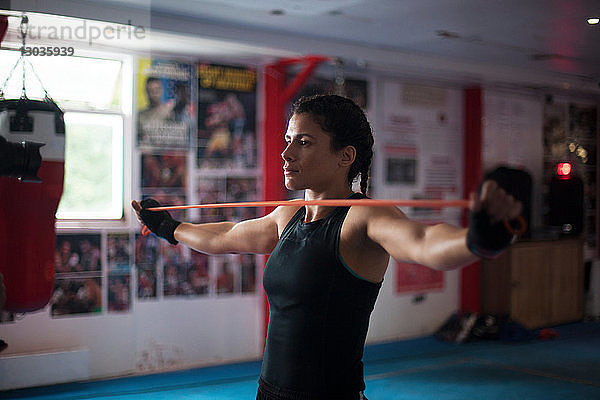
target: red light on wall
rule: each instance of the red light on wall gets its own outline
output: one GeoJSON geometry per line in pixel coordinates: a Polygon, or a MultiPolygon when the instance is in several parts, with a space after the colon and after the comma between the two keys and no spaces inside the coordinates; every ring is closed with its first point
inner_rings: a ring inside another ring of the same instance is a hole
{"type": "Polygon", "coordinates": [[[572,168],[571,164],[566,162],[564,163],[559,163],[557,169],[557,174],[561,177],[565,177],[565,178],[569,176],[571,172],[572,168]]]}

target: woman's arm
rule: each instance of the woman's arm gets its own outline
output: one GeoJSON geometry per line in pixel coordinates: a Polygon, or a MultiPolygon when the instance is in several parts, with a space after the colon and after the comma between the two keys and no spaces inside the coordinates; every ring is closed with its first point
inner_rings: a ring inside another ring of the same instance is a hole
{"type": "Polygon", "coordinates": [[[421,264],[437,270],[448,270],[466,265],[476,260],[476,256],[467,249],[466,242],[466,235],[467,229],[458,227],[445,223],[429,225],[410,220],[398,210],[388,208],[373,210],[375,215],[371,215],[367,224],[367,234],[369,238],[378,244],[396,260],[400,262],[408,262],[421,264]]]}
{"type": "Polygon", "coordinates": [[[224,222],[200,224],[182,223],[175,229],[175,239],[198,251],[209,254],[243,253],[268,254],[274,249],[278,239],[278,225],[272,213],[266,216],[237,223],[231,222],[224,222]]]}
{"type": "Polygon", "coordinates": [[[244,253],[267,254],[271,252],[278,240],[278,220],[283,212],[278,208],[266,216],[237,223],[231,222],[225,222],[196,224],[174,221],[167,212],[163,211],[156,214],[150,211],[143,211],[142,205],[134,200],[131,205],[136,212],[139,220],[159,236],[164,238],[173,243],[181,242],[198,251],[209,254],[244,253]]]}
{"type": "MultiPolygon", "coordinates": [[[[372,209],[367,220],[367,234],[369,238],[380,245],[397,261],[415,262],[439,270],[447,270],[457,268],[471,263],[480,258],[469,249],[467,242],[467,233],[472,237],[479,238],[483,236],[482,243],[486,244],[490,242],[488,235],[479,225],[475,226],[471,221],[468,229],[462,228],[443,223],[432,226],[409,220],[400,210],[392,208],[372,209]]],[[[486,181],[482,187],[481,195],[472,195],[469,208],[472,214],[484,210],[491,224],[501,223],[505,220],[512,220],[521,214],[522,205],[502,189],[493,181],[486,181]]]]}

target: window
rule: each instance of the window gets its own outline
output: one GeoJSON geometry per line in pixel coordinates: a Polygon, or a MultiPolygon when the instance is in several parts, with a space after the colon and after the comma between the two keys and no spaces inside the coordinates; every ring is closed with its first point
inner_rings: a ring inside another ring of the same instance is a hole
{"type": "Polygon", "coordinates": [[[121,219],[123,210],[123,118],[119,115],[112,115],[66,112],[65,117],[66,132],[65,157],[65,173],[63,194],[56,215],[58,219],[121,219]]]}
{"type": "MultiPolygon", "coordinates": [[[[126,75],[131,74],[130,61],[125,59],[112,59],[72,56],[68,57],[26,57],[26,74],[25,85],[27,97],[34,99],[44,98],[44,90],[65,112],[66,137],[65,142],[65,175],[63,195],[57,213],[58,220],[119,220],[123,217],[124,160],[124,126],[131,107],[131,84],[126,75]]],[[[23,62],[16,64],[21,53],[14,51],[0,51],[0,59],[8,68],[0,72],[0,84],[3,84],[13,66],[17,65],[3,90],[6,98],[20,98],[22,90],[23,62]]]]}

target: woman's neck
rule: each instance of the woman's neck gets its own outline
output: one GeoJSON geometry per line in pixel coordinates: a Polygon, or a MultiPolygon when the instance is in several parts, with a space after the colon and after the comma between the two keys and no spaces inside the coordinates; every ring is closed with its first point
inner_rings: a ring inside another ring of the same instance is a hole
{"type": "MultiPolygon", "coordinates": [[[[305,200],[314,200],[337,199],[346,199],[353,193],[350,187],[345,187],[334,190],[330,190],[323,192],[317,192],[309,189],[305,190],[305,200]]],[[[333,211],[335,207],[317,206],[305,206],[306,210],[305,218],[305,222],[312,222],[323,218],[333,211]]]]}

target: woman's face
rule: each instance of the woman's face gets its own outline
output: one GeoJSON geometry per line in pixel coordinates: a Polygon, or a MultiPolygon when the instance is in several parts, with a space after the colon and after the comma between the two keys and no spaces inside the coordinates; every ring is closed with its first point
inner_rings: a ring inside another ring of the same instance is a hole
{"type": "Polygon", "coordinates": [[[339,178],[338,174],[346,174],[345,170],[341,168],[339,163],[341,156],[340,152],[332,152],[331,147],[331,137],[323,131],[319,124],[315,122],[309,114],[295,114],[289,121],[287,131],[285,135],[286,147],[281,155],[284,160],[284,179],[286,188],[293,190],[310,189],[316,191],[326,191],[335,178],[339,178]]]}

